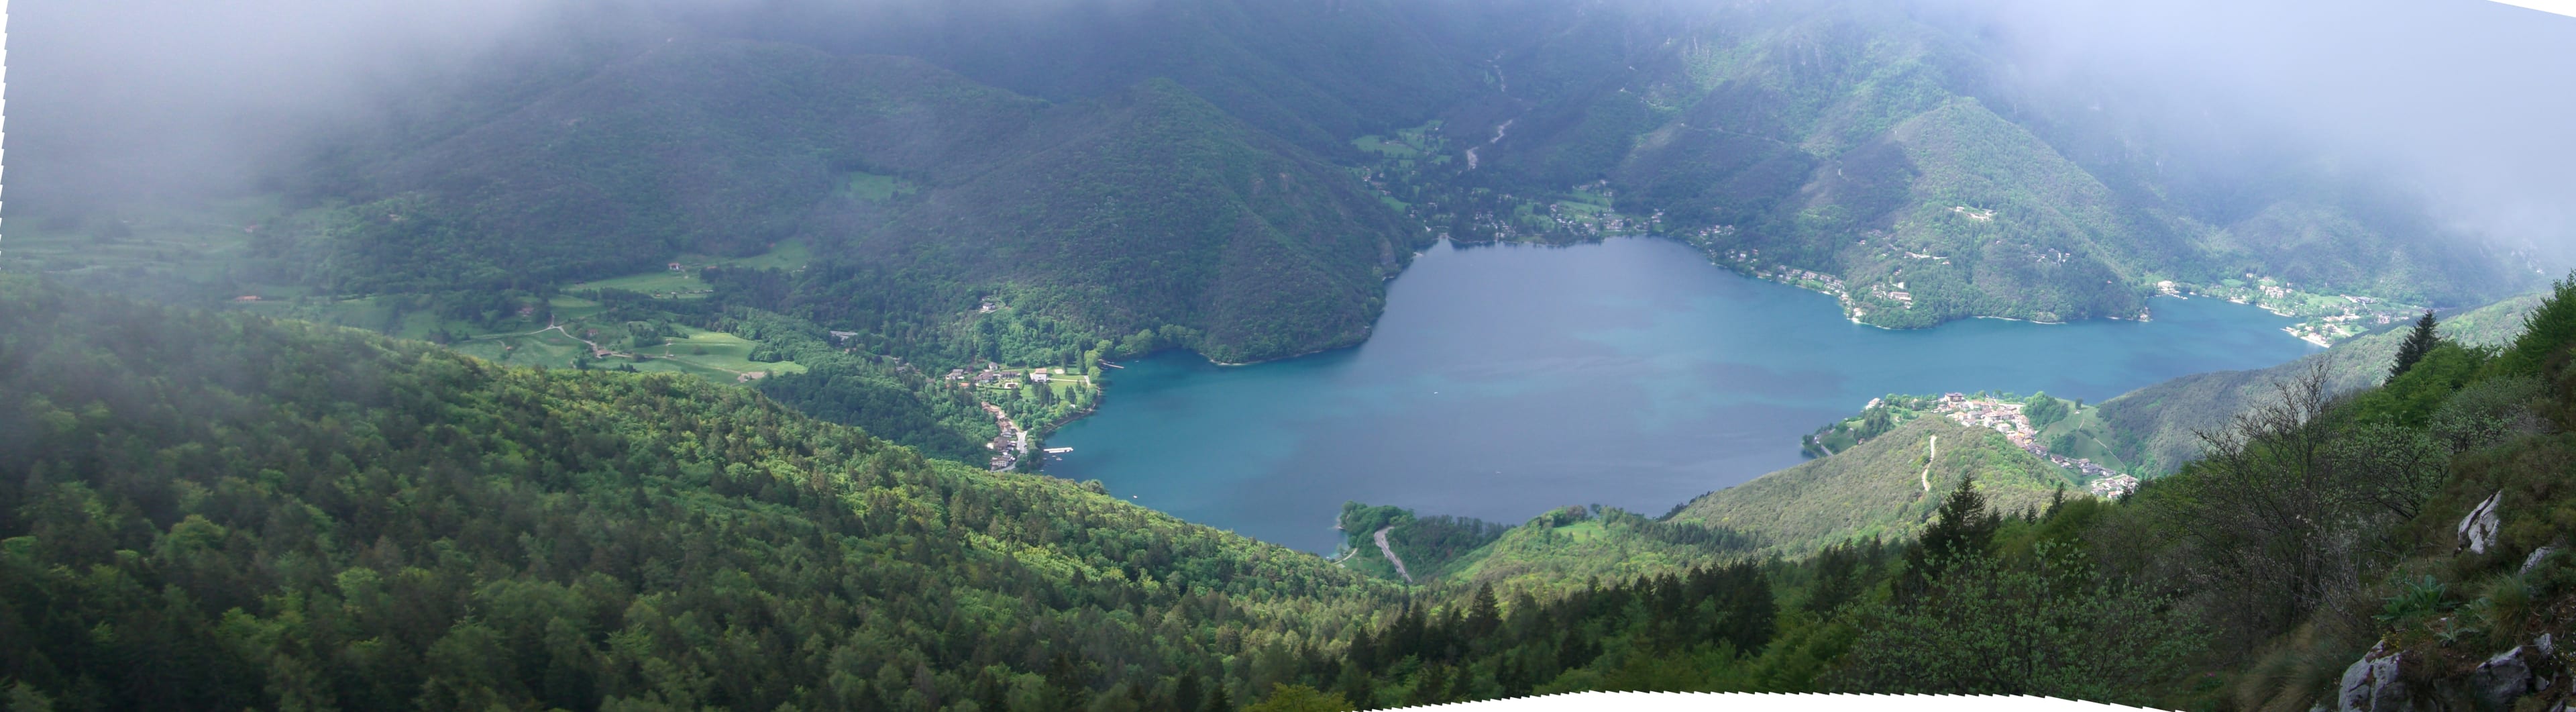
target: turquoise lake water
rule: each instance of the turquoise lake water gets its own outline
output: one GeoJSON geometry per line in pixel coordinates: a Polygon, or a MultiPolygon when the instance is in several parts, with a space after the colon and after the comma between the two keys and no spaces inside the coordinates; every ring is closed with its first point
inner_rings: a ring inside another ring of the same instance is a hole
{"type": "Polygon", "coordinates": [[[1060,429],[1046,445],[1075,448],[1045,467],[1052,476],[1102,480],[1114,494],[1189,519],[1309,551],[1329,551],[1339,539],[1330,526],[1346,499],[1517,523],[1560,505],[1604,503],[1655,516],[1694,496],[1799,463],[1799,435],[1858,411],[1870,398],[1890,393],[2037,391],[2094,402],[2179,375],[2274,365],[2317,349],[2280,331],[2291,319],[2213,299],[2155,299],[2150,322],[2098,320],[2055,325],[1972,319],[1931,329],[1894,331],[1850,323],[1829,296],[1729,273],[1686,245],[1658,239],[1616,239],[1575,247],[1434,247],[1390,285],[1387,307],[1369,342],[1354,348],[1253,366],[1219,367],[1188,353],[1166,353],[1112,372],[1108,398],[1098,413],[1060,429]]]}

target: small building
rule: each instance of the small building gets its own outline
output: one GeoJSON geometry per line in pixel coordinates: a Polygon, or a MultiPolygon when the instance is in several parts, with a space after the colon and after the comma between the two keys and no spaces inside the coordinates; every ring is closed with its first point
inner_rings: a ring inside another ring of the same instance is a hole
{"type": "Polygon", "coordinates": [[[684,264],[677,262],[670,262],[667,266],[667,270],[674,272],[684,271],[684,264]]]}
{"type": "Polygon", "coordinates": [[[1029,375],[1029,380],[1035,383],[1047,383],[1050,379],[1050,375],[1042,370],[1032,371],[1029,375]]]}

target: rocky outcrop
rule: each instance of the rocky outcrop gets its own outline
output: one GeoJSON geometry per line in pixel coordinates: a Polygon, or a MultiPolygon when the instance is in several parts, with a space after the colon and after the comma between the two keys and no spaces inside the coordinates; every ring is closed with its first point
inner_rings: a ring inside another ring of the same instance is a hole
{"type": "Polygon", "coordinates": [[[2544,634],[2530,644],[2517,646],[2485,661],[2472,671],[2468,680],[2469,691],[2476,699],[2482,709],[2506,709],[2522,697],[2550,689],[2557,681],[2553,679],[2555,650],[2551,636],[2544,634]]]}
{"type": "Polygon", "coordinates": [[[2406,685],[2398,678],[2403,654],[2388,649],[2384,641],[2377,644],[2359,660],[2349,667],[2342,678],[2334,708],[2338,712],[2407,712],[2413,709],[2406,685]]]}
{"type": "Polygon", "coordinates": [[[2501,497],[2501,491],[2483,501],[2462,520],[2458,527],[2460,546],[2472,554],[2483,554],[2493,546],[2501,525],[2497,511],[2501,497]]]}
{"type": "Polygon", "coordinates": [[[2554,545],[2546,545],[2534,550],[2525,560],[2519,569],[2519,573],[2527,574],[2559,549],[2554,545]]]}

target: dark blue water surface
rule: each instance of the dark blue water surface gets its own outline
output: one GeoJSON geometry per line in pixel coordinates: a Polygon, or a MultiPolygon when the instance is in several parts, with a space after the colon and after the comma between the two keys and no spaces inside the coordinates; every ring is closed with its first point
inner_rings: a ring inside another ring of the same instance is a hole
{"type": "Polygon", "coordinates": [[[1686,245],[1658,239],[1618,239],[1573,247],[1434,247],[1391,285],[1386,310],[1371,339],[1359,347],[1273,363],[1222,368],[1186,352],[1160,355],[1112,372],[1108,399],[1097,414],[1062,428],[1046,444],[1075,448],[1046,469],[1059,477],[1103,480],[1115,494],[1186,518],[1302,549],[1328,551],[1338,539],[1330,524],[1346,499],[1517,523],[1557,505],[1599,503],[1656,515],[1691,497],[1799,463],[1799,434],[1849,415],[1880,394],[1997,390],[2099,400],[2179,375],[2275,365],[2316,349],[2280,331],[2291,321],[2255,308],[2209,299],[2155,299],[2152,322],[2098,320],[2058,325],[1974,319],[1930,329],[1894,331],[1850,323],[1829,296],[1734,275],[1686,245]]]}

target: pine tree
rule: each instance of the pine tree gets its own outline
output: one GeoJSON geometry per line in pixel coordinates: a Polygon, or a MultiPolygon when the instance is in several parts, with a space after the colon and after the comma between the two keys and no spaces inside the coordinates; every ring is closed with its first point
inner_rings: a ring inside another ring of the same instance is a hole
{"type": "Polygon", "coordinates": [[[1207,698],[1197,669],[1187,669],[1178,678],[1175,683],[1169,708],[1183,712],[1194,712],[1200,709],[1207,698]]]}
{"type": "Polygon", "coordinates": [[[2436,332],[2437,320],[2429,309],[2416,323],[2413,330],[2399,348],[2388,378],[2392,381],[2409,370],[2436,347],[2440,339],[2436,332]]]}
{"type": "Polygon", "coordinates": [[[1961,558],[1984,555],[2001,523],[1998,515],[1988,509],[1985,497],[1975,489],[1973,476],[1963,478],[1938,509],[1934,518],[1907,555],[1907,566],[1894,585],[1898,600],[1910,601],[1928,589],[1931,580],[1939,571],[1957,563],[1961,558]]]}
{"type": "Polygon", "coordinates": [[[1471,606],[1471,611],[1466,621],[1467,632],[1472,640],[1478,640],[1493,633],[1499,626],[1501,618],[1498,609],[1498,603],[1489,583],[1480,587],[1474,596],[1471,606]]]}

